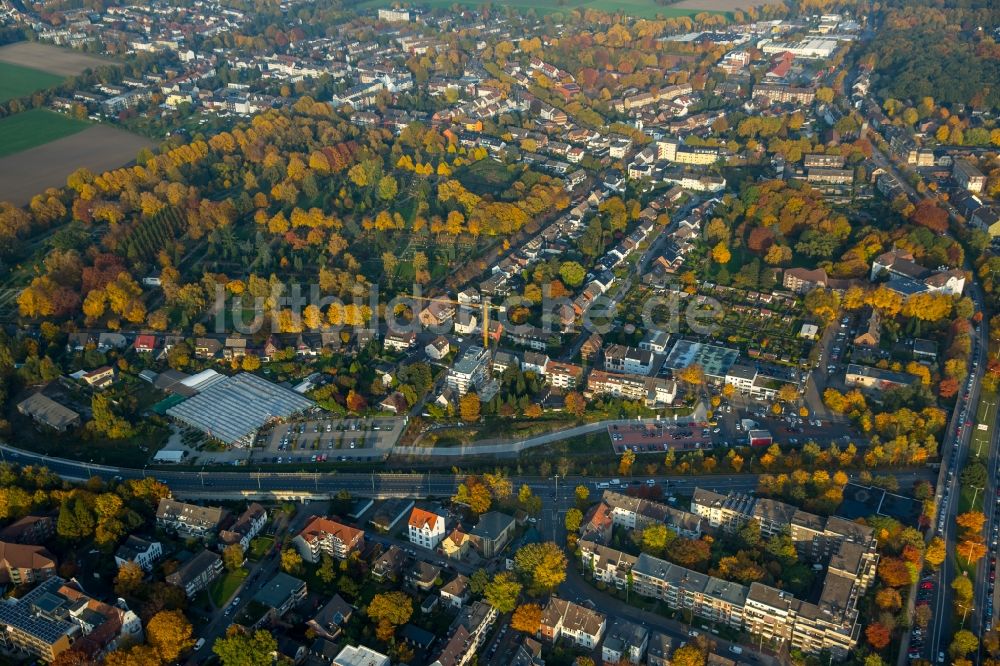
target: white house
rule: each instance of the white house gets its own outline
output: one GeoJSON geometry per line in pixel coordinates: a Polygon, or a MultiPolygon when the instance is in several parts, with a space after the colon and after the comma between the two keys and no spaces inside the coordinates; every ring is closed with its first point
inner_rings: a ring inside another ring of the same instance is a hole
{"type": "Polygon", "coordinates": [[[119,568],[132,561],[145,571],[152,571],[154,563],[163,555],[162,545],[158,542],[150,542],[131,534],[115,553],[115,562],[119,568]]]}
{"type": "Polygon", "coordinates": [[[410,542],[432,550],[445,538],[445,520],[443,516],[418,508],[414,508],[410,515],[408,523],[408,532],[410,542]]]}

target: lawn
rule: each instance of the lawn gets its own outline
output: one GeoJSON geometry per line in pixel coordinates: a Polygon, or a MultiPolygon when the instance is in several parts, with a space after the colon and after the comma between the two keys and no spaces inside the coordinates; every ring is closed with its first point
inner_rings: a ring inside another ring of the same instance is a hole
{"type": "Polygon", "coordinates": [[[247,554],[248,558],[254,561],[260,561],[274,545],[274,538],[269,536],[262,536],[256,538],[251,541],[249,550],[247,554]]]}
{"type": "MultiPolygon", "coordinates": [[[[20,152],[79,132],[89,127],[90,123],[44,109],[32,109],[0,120],[0,157],[20,152]]],[[[0,69],[0,82],[4,71],[0,69]]],[[[0,64],[1,68],[8,66],[0,64]]]]}
{"type": "Polygon", "coordinates": [[[247,569],[240,569],[236,571],[228,571],[222,576],[213,581],[210,586],[209,591],[212,601],[217,608],[223,608],[229,601],[246,578],[248,574],[247,569]]]}
{"type": "Polygon", "coordinates": [[[27,96],[36,91],[49,88],[61,83],[65,78],[44,71],[16,64],[0,62],[0,102],[4,102],[10,99],[27,96]]]}

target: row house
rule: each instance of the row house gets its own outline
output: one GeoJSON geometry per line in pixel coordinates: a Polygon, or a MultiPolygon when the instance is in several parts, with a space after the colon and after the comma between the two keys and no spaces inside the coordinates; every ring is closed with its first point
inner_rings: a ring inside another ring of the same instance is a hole
{"type": "Polygon", "coordinates": [[[577,647],[589,650],[596,648],[604,634],[608,621],[604,614],[566,600],[551,596],[543,611],[539,633],[541,637],[553,643],[563,637],[577,647]]]}
{"type": "Polygon", "coordinates": [[[580,549],[583,567],[595,579],[620,589],[625,589],[629,582],[629,575],[637,561],[637,557],[592,541],[580,539],[578,545],[580,549]]]}
{"type": "Polygon", "coordinates": [[[645,404],[652,407],[672,404],[677,395],[677,384],[672,380],[656,377],[644,377],[593,370],[588,377],[587,386],[587,392],[591,397],[602,396],[608,396],[634,400],[641,400],[645,404]]]}
{"type": "Polygon", "coordinates": [[[187,538],[204,538],[215,534],[223,520],[228,516],[228,511],[220,507],[206,507],[180,502],[163,497],[159,502],[156,515],[157,526],[187,538]]]}
{"type": "Polygon", "coordinates": [[[477,600],[474,604],[464,607],[449,628],[449,639],[430,666],[465,666],[473,661],[485,643],[488,635],[498,616],[496,609],[491,604],[477,600]]]}
{"type": "Polygon", "coordinates": [[[725,495],[709,490],[701,488],[696,488],[691,501],[691,512],[707,520],[709,526],[730,533],[735,532],[752,519],[755,497],[744,493],[732,492],[725,495]]]}

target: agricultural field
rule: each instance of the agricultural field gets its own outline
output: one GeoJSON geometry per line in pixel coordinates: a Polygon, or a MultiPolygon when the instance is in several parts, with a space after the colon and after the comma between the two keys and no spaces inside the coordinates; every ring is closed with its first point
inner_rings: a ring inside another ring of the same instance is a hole
{"type": "Polygon", "coordinates": [[[61,83],[64,77],[48,73],[31,67],[0,61],[0,103],[12,99],[27,96],[37,91],[52,87],[61,83]]]}
{"type": "Polygon", "coordinates": [[[91,123],[45,109],[32,109],[0,120],[0,157],[11,155],[48,142],[72,135],[89,127],[91,123]]]}
{"type": "MultiPolygon", "coordinates": [[[[18,42],[0,47],[0,63],[29,68],[58,77],[57,83],[63,78],[79,74],[88,69],[106,65],[116,64],[114,60],[82,52],[36,42],[18,42]]],[[[37,86],[36,90],[49,86],[37,86]]],[[[0,75],[0,81],[4,81],[4,76],[0,75]]]]}
{"type": "Polygon", "coordinates": [[[670,6],[679,10],[698,11],[725,12],[730,12],[738,10],[744,10],[759,6],[763,4],[760,0],[682,0],[670,6]]]}
{"type": "MultiPolygon", "coordinates": [[[[154,146],[152,142],[145,138],[125,131],[101,125],[92,125],[84,129],[41,145],[37,139],[31,147],[15,154],[5,153],[5,157],[0,157],[0,201],[9,201],[17,205],[24,205],[36,194],[50,187],[65,185],[66,177],[80,167],[86,167],[97,173],[116,168],[133,161],[140,149],[154,146]]],[[[0,146],[6,146],[3,128],[6,123],[35,112],[27,112],[0,122],[0,146]]],[[[52,113],[61,119],[72,120],[52,113]]]]}

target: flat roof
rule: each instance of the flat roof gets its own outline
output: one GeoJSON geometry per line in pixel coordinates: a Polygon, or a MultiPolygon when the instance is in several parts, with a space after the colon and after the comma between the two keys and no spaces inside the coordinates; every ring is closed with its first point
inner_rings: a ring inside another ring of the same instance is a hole
{"type": "Polygon", "coordinates": [[[241,373],[213,383],[197,395],[167,410],[167,414],[228,444],[234,444],[245,440],[273,418],[283,419],[310,408],[315,403],[293,391],[248,373],[241,373]]]}

